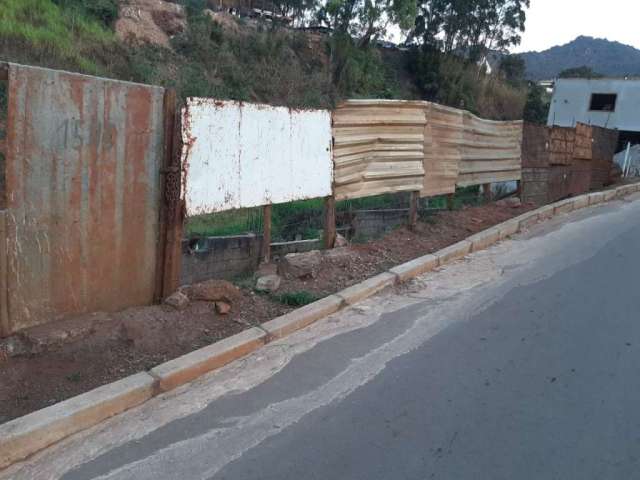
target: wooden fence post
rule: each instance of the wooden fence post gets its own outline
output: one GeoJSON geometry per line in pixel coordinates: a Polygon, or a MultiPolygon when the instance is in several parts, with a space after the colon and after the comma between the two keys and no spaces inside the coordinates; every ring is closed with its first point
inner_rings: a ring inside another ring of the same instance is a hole
{"type": "Polygon", "coordinates": [[[415,231],[417,227],[418,215],[418,207],[420,195],[420,191],[411,191],[409,211],[408,227],[410,231],[415,231]]]}
{"type": "Polygon", "coordinates": [[[449,210],[453,210],[454,208],[454,202],[455,194],[452,193],[447,195],[447,209],[449,210]]]}
{"type": "Polygon", "coordinates": [[[263,233],[262,256],[262,261],[266,264],[270,263],[271,259],[271,238],[272,216],[272,205],[271,204],[263,206],[263,233]]]}
{"type": "Polygon", "coordinates": [[[484,200],[487,202],[491,202],[492,198],[491,185],[490,183],[486,183],[482,185],[483,191],[484,200]]]}
{"type": "Polygon", "coordinates": [[[160,232],[158,281],[156,291],[157,300],[165,298],[173,293],[179,286],[181,267],[183,225],[184,221],[184,208],[181,189],[182,183],[181,160],[181,125],[177,107],[177,99],[175,90],[168,88],[165,92],[163,109],[164,121],[164,157],[162,173],[164,177],[162,184],[162,199],[160,211],[160,232]]]}
{"type": "Polygon", "coordinates": [[[6,211],[0,211],[0,338],[7,336],[11,334],[11,328],[9,320],[8,306],[7,263],[6,240],[6,211]]]}
{"type": "Polygon", "coordinates": [[[329,196],[325,198],[324,207],[324,249],[330,249],[334,248],[337,234],[336,231],[336,204],[334,196],[329,196]]]}

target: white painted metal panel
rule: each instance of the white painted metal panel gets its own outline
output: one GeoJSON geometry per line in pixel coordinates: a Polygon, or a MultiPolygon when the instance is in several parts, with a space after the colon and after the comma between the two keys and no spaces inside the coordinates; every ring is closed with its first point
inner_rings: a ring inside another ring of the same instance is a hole
{"type": "Polygon", "coordinates": [[[191,98],[183,111],[183,143],[184,194],[188,216],[297,200],[330,196],[333,170],[331,152],[331,116],[327,110],[293,110],[288,108],[209,99],[191,98]]]}

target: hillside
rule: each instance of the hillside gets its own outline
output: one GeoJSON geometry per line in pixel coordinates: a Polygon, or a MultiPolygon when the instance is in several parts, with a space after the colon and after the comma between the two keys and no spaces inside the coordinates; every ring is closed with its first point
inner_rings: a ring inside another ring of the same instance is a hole
{"type": "Polygon", "coordinates": [[[551,79],[557,77],[560,72],[566,69],[584,66],[590,67],[594,71],[607,76],[631,76],[640,75],[640,50],[620,43],[586,36],[582,36],[565,45],[559,46],[540,52],[528,52],[520,55],[525,61],[527,69],[527,79],[536,80],[551,79]]]}
{"type": "Polygon", "coordinates": [[[499,75],[484,75],[476,65],[458,57],[442,54],[436,62],[424,61],[417,49],[405,50],[374,43],[359,47],[353,38],[329,33],[325,30],[300,28],[248,15],[231,15],[216,6],[217,1],[203,0],[2,0],[4,7],[0,11],[0,60],[4,60],[175,88],[180,97],[203,96],[297,107],[330,108],[345,98],[375,98],[424,99],[468,109],[481,116],[498,120],[521,119],[527,93],[525,84],[507,84],[499,75]]]}

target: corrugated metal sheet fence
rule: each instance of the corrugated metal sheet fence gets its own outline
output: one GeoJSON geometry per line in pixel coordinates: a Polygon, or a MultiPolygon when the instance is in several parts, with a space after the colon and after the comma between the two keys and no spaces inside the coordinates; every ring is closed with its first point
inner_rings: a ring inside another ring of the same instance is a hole
{"type": "Polygon", "coordinates": [[[6,290],[8,299],[2,334],[50,321],[61,316],[93,311],[110,311],[153,302],[156,285],[160,195],[160,174],[163,158],[163,89],[44,69],[10,64],[9,69],[6,180],[7,209],[4,215],[4,236],[2,240],[6,258],[6,290]]]}

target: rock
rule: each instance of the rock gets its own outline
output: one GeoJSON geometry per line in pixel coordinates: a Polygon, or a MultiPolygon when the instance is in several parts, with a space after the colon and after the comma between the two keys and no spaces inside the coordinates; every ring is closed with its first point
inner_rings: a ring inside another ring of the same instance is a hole
{"type": "Polygon", "coordinates": [[[272,292],[276,291],[279,287],[281,282],[281,278],[275,274],[271,274],[273,275],[268,275],[258,278],[256,285],[256,289],[260,291],[268,292],[272,292]]]}
{"type": "Polygon", "coordinates": [[[239,300],[241,296],[241,291],[230,282],[223,280],[210,280],[182,288],[183,293],[192,301],[203,301],[216,302],[221,301],[231,304],[235,301],[239,300]]]}
{"type": "Polygon", "coordinates": [[[349,261],[353,260],[357,258],[357,254],[351,249],[347,247],[336,247],[336,248],[324,251],[323,255],[326,259],[334,261],[342,261],[346,260],[349,261]]]}
{"type": "Polygon", "coordinates": [[[0,364],[1,364],[8,359],[15,356],[22,355],[30,353],[29,349],[22,339],[18,335],[14,335],[0,340],[0,364]]]}
{"type": "Polygon", "coordinates": [[[338,248],[340,247],[344,247],[348,246],[349,242],[348,241],[345,237],[340,234],[337,234],[336,237],[334,246],[338,248]]]}
{"type": "Polygon", "coordinates": [[[180,291],[176,291],[171,295],[165,298],[164,303],[173,307],[177,310],[182,310],[186,308],[189,304],[189,297],[184,293],[180,291]]]}
{"type": "Polygon", "coordinates": [[[258,268],[257,272],[256,273],[256,277],[262,277],[272,275],[277,275],[277,272],[278,268],[276,264],[272,263],[261,263],[258,268]]]}
{"type": "Polygon", "coordinates": [[[498,206],[505,207],[517,208],[521,207],[522,204],[520,198],[516,197],[510,197],[503,199],[496,202],[497,207],[498,206]]]}
{"type": "Polygon", "coordinates": [[[280,274],[290,277],[302,279],[309,278],[314,278],[322,260],[322,255],[320,251],[316,250],[310,252],[286,254],[279,264],[279,270],[280,274]]]}
{"type": "Polygon", "coordinates": [[[116,34],[120,40],[131,42],[146,42],[170,48],[169,38],[186,30],[187,22],[184,7],[173,2],[161,0],[127,0],[120,3],[118,19],[114,27],[116,34]]]}
{"type": "Polygon", "coordinates": [[[55,349],[63,345],[71,343],[92,336],[96,337],[105,332],[108,333],[114,331],[112,318],[108,314],[101,312],[96,312],[67,318],[33,327],[21,331],[17,334],[28,348],[30,354],[35,354],[55,349]]]}
{"type": "Polygon", "coordinates": [[[218,314],[223,315],[227,315],[231,310],[231,306],[230,304],[225,302],[219,301],[220,302],[215,302],[215,309],[218,314]]]}

